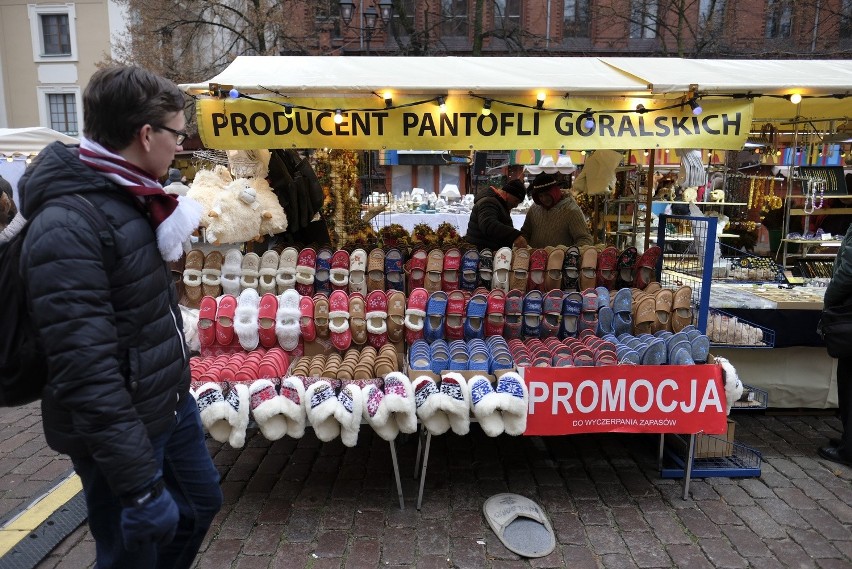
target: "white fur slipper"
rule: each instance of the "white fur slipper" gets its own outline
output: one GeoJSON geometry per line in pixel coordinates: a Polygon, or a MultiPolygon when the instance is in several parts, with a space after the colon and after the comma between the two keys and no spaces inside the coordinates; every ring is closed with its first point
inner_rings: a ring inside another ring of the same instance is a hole
{"type": "Polygon", "coordinates": [[[209,382],[203,384],[195,390],[195,394],[203,426],[217,442],[223,443],[227,442],[230,429],[228,418],[230,408],[226,402],[220,384],[209,382]]]}
{"type": "Polygon", "coordinates": [[[528,405],[528,391],[523,379],[516,372],[509,372],[499,378],[496,392],[500,402],[498,406],[501,411],[505,433],[514,436],[520,436],[526,429],[528,405]]]}
{"type": "Polygon", "coordinates": [[[229,411],[228,423],[230,424],[230,432],[227,439],[232,448],[241,448],[245,445],[246,431],[248,426],[250,411],[250,402],[249,387],[241,383],[232,384],[225,398],[226,402],[230,408],[229,411]]]}
{"type": "Polygon", "coordinates": [[[279,265],[276,274],[276,283],[278,292],[282,293],[287,290],[295,288],[296,278],[296,267],[298,252],[294,247],[288,247],[283,250],[280,255],[279,265]]]}
{"type": "Polygon", "coordinates": [[[330,383],[324,380],[319,380],[312,384],[306,389],[305,396],[307,403],[306,411],[308,420],[316,433],[318,439],[324,442],[329,442],[340,435],[340,423],[334,418],[340,404],[330,383]]]}
{"type": "Polygon", "coordinates": [[[251,414],[254,418],[261,432],[268,440],[273,441],[280,439],[287,434],[287,420],[281,413],[281,398],[278,394],[274,383],[267,379],[261,379],[252,383],[249,389],[251,414]]]}
{"type": "Polygon", "coordinates": [[[238,337],[240,345],[247,351],[251,351],[257,348],[259,341],[259,327],[258,323],[259,313],[260,298],[256,289],[252,288],[247,288],[240,293],[235,311],[234,326],[234,330],[238,337]]]}
{"type": "Polygon", "coordinates": [[[495,393],[489,380],[484,375],[477,375],[469,380],[471,406],[475,416],[486,435],[494,438],[504,432],[504,428],[503,418],[498,411],[498,406],[500,402],[500,397],[495,393]]]}
{"type": "Polygon", "coordinates": [[[231,249],[226,252],[222,267],[220,280],[222,288],[223,294],[229,294],[235,296],[240,295],[240,280],[242,272],[242,264],[243,256],[239,249],[231,249]]]}
{"type": "Polygon", "coordinates": [[[298,345],[300,334],[300,315],[299,305],[301,297],[299,293],[293,289],[287,289],[280,295],[278,308],[276,316],[276,336],[280,345],[284,350],[289,351],[294,350],[298,345]]]}
{"type": "Polygon", "coordinates": [[[441,395],[436,384],[430,377],[425,376],[421,376],[414,379],[413,386],[415,396],[416,414],[428,432],[434,436],[440,435],[446,433],[450,428],[450,423],[446,413],[441,409],[440,400],[441,395]]]}
{"type": "Polygon", "coordinates": [[[402,433],[415,433],[417,429],[417,421],[413,387],[408,377],[400,372],[391,372],[384,377],[384,385],[385,401],[389,412],[393,413],[393,417],[402,433]]]}
{"type": "Polygon", "coordinates": [[[276,294],[276,279],[280,258],[278,252],[274,250],[268,250],[261,255],[260,264],[258,286],[258,293],[262,295],[267,293],[276,294]]]}
{"type": "Polygon", "coordinates": [[[385,395],[377,386],[370,384],[363,389],[363,416],[378,435],[386,441],[393,441],[399,433],[399,427],[396,421],[393,419],[385,401],[385,395]]]}
{"type": "Polygon", "coordinates": [[[460,373],[448,373],[442,377],[440,388],[440,402],[441,408],[447,415],[453,432],[459,435],[468,435],[470,426],[470,394],[467,381],[460,373]]]}
{"type": "Polygon", "coordinates": [[[348,447],[354,447],[357,443],[361,420],[363,405],[363,397],[361,388],[356,384],[346,384],[342,388],[337,397],[339,404],[335,412],[335,419],[340,423],[341,433],[341,439],[344,445],[348,447]]]}
{"type": "Polygon", "coordinates": [[[287,434],[293,438],[300,438],[304,435],[306,423],[306,410],[305,389],[302,380],[296,377],[287,377],[282,382],[280,392],[281,398],[279,402],[282,414],[285,418],[287,423],[287,434]]]}

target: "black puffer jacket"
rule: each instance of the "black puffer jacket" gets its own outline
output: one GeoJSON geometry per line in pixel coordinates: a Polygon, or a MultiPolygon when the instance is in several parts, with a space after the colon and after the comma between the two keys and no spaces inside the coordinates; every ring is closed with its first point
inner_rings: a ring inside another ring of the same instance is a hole
{"type": "Polygon", "coordinates": [[[502,199],[490,188],[485,188],[477,194],[470,216],[465,239],[479,248],[489,248],[493,250],[503,247],[511,247],[515,239],[520,235],[520,231],[514,227],[507,203],[502,199]]]}
{"type": "Polygon", "coordinates": [[[27,280],[32,318],[40,332],[51,376],[42,398],[43,424],[49,447],[66,454],[94,457],[117,495],[141,490],[154,478],[157,468],[149,438],[173,426],[177,399],[188,396],[189,378],[188,356],[175,289],[168,268],[158,251],[155,235],[144,213],[124,190],[79,161],[76,148],[54,143],[43,150],[20,182],[22,213],[27,218],[47,199],[78,192],[104,213],[111,224],[115,243],[113,270],[107,274],[102,242],[90,223],[75,211],[49,206],[29,222],[20,267],[27,280]]]}

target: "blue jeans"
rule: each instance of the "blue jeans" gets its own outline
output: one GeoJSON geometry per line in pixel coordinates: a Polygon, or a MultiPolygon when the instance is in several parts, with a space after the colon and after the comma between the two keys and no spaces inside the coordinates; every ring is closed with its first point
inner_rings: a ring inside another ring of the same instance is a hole
{"type": "Polygon", "coordinates": [[[112,493],[101,471],[90,457],[72,457],[74,468],[81,479],[87,504],[89,526],[96,543],[97,568],[146,569],[159,568],[177,569],[190,567],[205,536],[223,501],[218,475],[206,446],[198,409],[194,397],[187,395],[176,410],[174,429],[151,439],[158,460],[162,461],[164,481],[179,508],[180,516],[176,537],[169,545],[160,547],[154,544],[129,553],[124,549],[120,525],[121,504],[119,498],[112,493]]]}

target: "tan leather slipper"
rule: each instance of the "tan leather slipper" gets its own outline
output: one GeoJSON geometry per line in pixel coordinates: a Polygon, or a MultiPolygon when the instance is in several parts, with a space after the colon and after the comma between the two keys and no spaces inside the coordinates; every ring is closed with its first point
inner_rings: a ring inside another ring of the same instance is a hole
{"type": "Polygon", "coordinates": [[[579,290],[583,291],[587,289],[596,287],[597,277],[597,263],[598,251],[594,246],[590,246],[585,249],[581,255],[581,260],[579,282],[579,290]]]}
{"type": "Polygon", "coordinates": [[[665,330],[672,331],[671,320],[671,316],[673,301],[673,291],[670,289],[661,289],[654,295],[655,303],[655,320],[652,325],[652,333],[665,330]]]}
{"type": "Polygon", "coordinates": [[[679,332],[685,327],[693,323],[692,290],[690,286],[682,286],[675,291],[672,304],[671,325],[672,332],[679,332]]]}
{"type": "Polygon", "coordinates": [[[389,342],[402,342],[405,330],[404,323],[406,298],[403,292],[394,290],[395,291],[389,291],[387,296],[388,302],[387,334],[389,342]]]}
{"type": "Polygon", "coordinates": [[[222,294],[221,281],[221,271],[224,258],[221,252],[215,250],[209,252],[205,257],[202,272],[202,291],[204,296],[211,296],[215,298],[222,294]]]}
{"type": "Polygon", "coordinates": [[[329,328],[329,305],[327,297],[320,295],[315,295],[313,299],[314,301],[314,323],[317,336],[321,338],[328,338],[330,333],[329,328]]]}
{"type": "Polygon", "coordinates": [[[652,333],[652,324],[656,321],[655,310],[655,298],[651,296],[645,296],[638,301],[634,323],[634,335],[639,335],[645,333],[652,333]]]}
{"type": "Polygon", "coordinates": [[[377,290],[385,291],[385,254],[383,250],[379,248],[375,248],[369,253],[367,269],[367,283],[368,293],[377,290]]]}
{"type": "Polygon", "coordinates": [[[514,248],[512,254],[512,258],[511,275],[509,281],[509,288],[519,290],[525,292],[527,288],[528,275],[530,258],[530,249],[526,247],[514,248]]]}
{"type": "Polygon", "coordinates": [[[352,342],[358,345],[366,344],[367,340],[366,318],[365,301],[363,296],[358,293],[351,293],[349,297],[350,330],[352,337],[352,342]]]}

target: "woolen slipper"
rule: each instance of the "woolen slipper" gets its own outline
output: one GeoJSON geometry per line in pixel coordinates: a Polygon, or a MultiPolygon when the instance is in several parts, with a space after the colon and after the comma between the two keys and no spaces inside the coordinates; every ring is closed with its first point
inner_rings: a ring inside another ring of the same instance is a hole
{"type": "Polygon", "coordinates": [[[550,522],[542,508],[530,499],[516,494],[503,493],[488,497],[483,506],[484,515],[494,533],[507,549],[520,556],[530,558],[547,556],[556,548],[556,542],[554,532],[550,522]]]}

